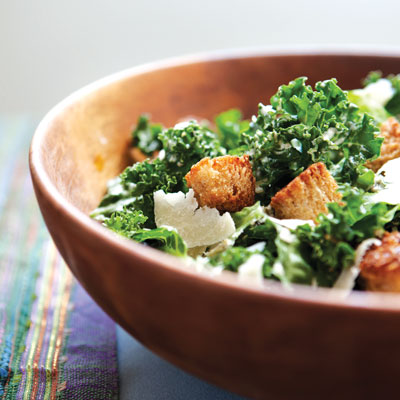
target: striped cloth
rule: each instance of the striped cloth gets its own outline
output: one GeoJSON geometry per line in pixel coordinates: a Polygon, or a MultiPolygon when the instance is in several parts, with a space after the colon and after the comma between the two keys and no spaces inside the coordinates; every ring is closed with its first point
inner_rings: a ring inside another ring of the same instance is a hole
{"type": "Polygon", "coordinates": [[[31,185],[27,159],[28,149],[34,125],[26,118],[0,119],[0,313],[0,399],[113,399],[118,397],[118,380],[115,324],[99,308],[76,282],[55,248],[41,219],[31,185]]]}

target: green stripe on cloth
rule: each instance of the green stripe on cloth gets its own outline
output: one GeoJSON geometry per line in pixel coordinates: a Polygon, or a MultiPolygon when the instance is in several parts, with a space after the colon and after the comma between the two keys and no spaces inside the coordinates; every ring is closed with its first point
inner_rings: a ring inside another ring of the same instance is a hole
{"type": "Polygon", "coordinates": [[[93,302],[76,282],[55,248],[41,219],[31,185],[27,162],[28,149],[34,126],[28,119],[16,118],[6,120],[0,118],[0,224],[1,228],[0,253],[0,399],[110,399],[118,397],[118,373],[117,369],[115,324],[93,302]],[[87,335],[88,330],[93,333],[91,337],[87,335]],[[86,314],[90,309],[90,319],[86,314]]]}

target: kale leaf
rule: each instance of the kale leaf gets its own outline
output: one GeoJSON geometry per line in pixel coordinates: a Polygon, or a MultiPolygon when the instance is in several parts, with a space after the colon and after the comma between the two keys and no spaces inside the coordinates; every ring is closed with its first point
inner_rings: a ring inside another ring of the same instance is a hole
{"type": "Polygon", "coordinates": [[[360,190],[348,186],[344,189],[343,204],[333,203],[327,205],[329,211],[328,215],[320,214],[315,227],[304,225],[297,227],[295,233],[298,238],[305,248],[304,254],[308,254],[308,263],[313,266],[318,286],[332,286],[338,277],[341,271],[354,263],[355,249],[363,240],[381,235],[386,224],[393,219],[394,215],[398,208],[381,202],[375,203],[368,201],[369,195],[360,190]]]}
{"type": "Polygon", "coordinates": [[[247,227],[253,226],[257,223],[259,223],[265,220],[266,216],[263,208],[260,204],[260,202],[256,202],[253,206],[245,207],[241,211],[233,213],[231,215],[235,225],[236,230],[233,235],[232,239],[237,239],[243,232],[247,227]]]}
{"type": "Polygon", "coordinates": [[[92,217],[102,221],[118,211],[122,211],[124,207],[129,210],[141,210],[147,218],[145,228],[155,228],[153,193],[161,189],[166,193],[182,191],[188,191],[184,177],[193,165],[205,157],[214,157],[226,154],[226,150],[220,144],[216,134],[205,127],[198,124],[194,121],[178,125],[174,128],[162,131],[158,136],[162,145],[162,149],[158,158],[136,163],[126,168],[119,177],[111,181],[108,186],[108,191],[96,210],[91,213],[92,217]]]}
{"type": "Polygon", "coordinates": [[[396,75],[390,75],[386,78],[390,81],[394,90],[394,93],[391,99],[386,103],[385,108],[388,112],[394,116],[399,119],[400,117],[400,74],[396,75]]]}
{"type": "Polygon", "coordinates": [[[264,261],[262,271],[263,276],[267,278],[273,278],[272,272],[272,268],[275,257],[266,249],[251,248],[239,247],[230,247],[222,252],[215,255],[209,259],[210,264],[214,266],[223,266],[225,270],[229,270],[234,272],[238,272],[240,266],[246,262],[251,256],[255,254],[259,254],[264,257],[264,261]]]}
{"type": "Polygon", "coordinates": [[[141,211],[124,208],[122,211],[113,213],[110,217],[104,220],[104,225],[113,231],[125,237],[161,250],[173,255],[182,257],[186,256],[187,249],[185,243],[178,233],[175,230],[164,227],[152,229],[148,229],[142,228],[148,218],[141,211]]]}
{"type": "Polygon", "coordinates": [[[221,144],[229,151],[234,150],[239,146],[241,133],[249,129],[249,121],[242,119],[242,114],[240,110],[236,109],[230,109],[230,110],[223,112],[216,116],[215,121],[221,144]]]}
{"type": "Polygon", "coordinates": [[[220,143],[217,135],[206,127],[200,125],[194,121],[188,121],[177,125],[173,128],[165,130],[158,136],[162,143],[162,148],[165,153],[161,158],[169,171],[183,175],[187,173],[193,165],[205,157],[211,158],[227,154],[225,149],[220,143]]]}
{"type": "MultiPolygon", "coordinates": [[[[245,248],[250,249],[253,247],[257,248],[260,243],[263,243],[263,250],[257,252],[265,256],[265,260],[263,268],[264,273],[264,277],[279,279],[284,283],[302,283],[311,284],[314,274],[314,272],[303,254],[305,247],[296,235],[288,228],[280,224],[278,220],[266,216],[262,219],[256,219],[254,223],[246,227],[235,242],[234,248],[242,249],[245,248]]],[[[229,249],[224,252],[230,257],[229,249]]],[[[225,255],[221,255],[223,260],[225,255]]],[[[235,256],[236,261],[239,256],[235,256]]]]}
{"type": "Polygon", "coordinates": [[[143,229],[135,233],[131,238],[137,242],[144,243],[150,246],[161,250],[173,255],[182,257],[186,256],[187,251],[187,247],[185,242],[177,232],[176,230],[165,227],[161,227],[150,230],[143,229]]]}
{"type": "Polygon", "coordinates": [[[137,196],[145,194],[154,193],[155,191],[162,190],[166,193],[178,191],[183,189],[182,174],[172,174],[163,161],[159,159],[155,159],[154,161],[145,160],[145,161],[136,163],[124,170],[121,175],[121,183],[124,188],[129,191],[131,196],[137,196]]]}
{"type": "Polygon", "coordinates": [[[349,102],[346,92],[339,88],[335,79],[319,82],[315,86],[315,90],[305,83],[307,78],[299,78],[286,85],[282,85],[271,99],[271,107],[260,104],[258,115],[253,118],[248,131],[241,135],[241,145],[248,147],[259,191],[258,198],[266,204],[274,194],[312,164],[322,160],[338,182],[349,182],[354,185],[373,184],[373,177],[364,166],[366,160],[379,156],[382,139],[377,138],[378,130],[372,117],[360,112],[357,106],[349,102]]]}
{"type": "Polygon", "coordinates": [[[179,191],[185,188],[182,175],[174,174],[169,171],[163,161],[159,159],[155,159],[154,161],[146,160],[142,162],[136,163],[131,166],[126,168],[118,178],[110,183],[108,187],[108,191],[96,210],[91,213],[91,216],[101,221],[110,216],[117,211],[121,211],[124,207],[129,210],[141,210],[147,218],[145,226],[148,228],[155,228],[154,213],[154,204],[153,193],[158,190],[164,190],[166,193],[179,191]]]}
{"type": "Polygon", "coordinates": [[[156,124],[150,123],[149,116],[146,114],[141,114],[138,119],[137,124],[132,133],[132,146],[140,149],[145,155],[150,156],[156,151],[160,150],[162,146],[161,142],[158,138],[158,136],[162,131],[163,128],[161,124],[156,124]]]}
{"type": "Polygon", "coordinates": [[[130,210],[126,208],[119,212],[115,212],[108,218],[104,219],[104,225],[115,232],[120,233],[129,238],[135,233],[142,228],[147,219],[147,217],[139,210],[130,210]]]}

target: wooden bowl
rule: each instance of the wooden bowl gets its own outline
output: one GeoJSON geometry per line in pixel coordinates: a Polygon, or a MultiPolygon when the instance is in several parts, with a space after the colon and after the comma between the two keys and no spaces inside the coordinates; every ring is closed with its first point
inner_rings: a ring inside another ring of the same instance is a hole
{"type": "Polygon", "coordinates": [[[389,398],[397,388],[398,366],[400,358],[400,296],[354,293],[345,300],[335,291],[297,287],[292,291],[283,290],[277,283],[268,283],[263,287],[253,287],[239,281],[236,275],[226,272],[217,278],[199,273],[178,259],[119,237],[89,218],[88,213],[97,206],[104,192],[107,180],[117,175],[127,163],[127,145],[131,129],[140,113],[150,112],[154,120],[168,126],[189,114],[210,119],[222,110],[239,107],[247,117],[257,112],[257,102],[267,102],[279,85],[301,75],[309,76],[311,83],[336,76],[342,88],[359,87],[361,79],[371,70],[379,69],[386,73],[400,73],[400,53],[309,51],[284,51],[232,52],[185,58],[134,68],[101,80],[73,94],[49,112],[37,129],[31,145],[30,164],[33,182],[40,207],[49,230],[57,246],[73,273],[92,297],[114,320],[155,353],[191,373],[234,392],[259,399],[316,398],[389,398]]]}

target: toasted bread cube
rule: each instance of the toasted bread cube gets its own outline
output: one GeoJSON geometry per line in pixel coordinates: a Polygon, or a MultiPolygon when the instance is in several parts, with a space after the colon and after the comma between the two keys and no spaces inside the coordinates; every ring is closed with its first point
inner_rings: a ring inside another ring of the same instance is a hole
{"type": "Polygon", "coordinates": [[[380,136],[384,138],[381,149],[381,153],[379,157],[372,161],[366,163],[366,166],[371,169],[375,172],[379,170],[386,162],[396,158],[400,157],[400,124],[393,116],[386,121],[382,123],[380,128],[381,132],[380,136]]]}
{"type": "Polygon", "coordinates": [[[330,202],[338,202],[341,198],[341,194],[337,191],[338,186],[335,180],[330,174],[323,163],[319,162],[311,165],[284,188],[279,191],[271,200],[270,204],[274,211],[277,218],[284,219],[292,219],[315,220],[319,214],[328,212],[326,204],[330,202]]]}
{"type": "Polygon", "coordinates": [[[185,176],[188,187],[193,188],[199,206],[206,206],[217,209],[221,212],[234,212],[239,211],[243,208],[254,204],[255,194],[255,181],[248,155],[244,155],[241,157],[228,155],[211,159],[207,157],[201,160],[190,169],[189,173],[185,176]]]}
{"type": "Polygon", "coordinates": [[[382,239],[382,243],[379,245],[373,245],[365,254],[360,264],[360,274],[364,281],[367,290],[372,291],[395,292],[400,292],[400,232],[394,232],[390,233],[386,232],[382,239]]]}

